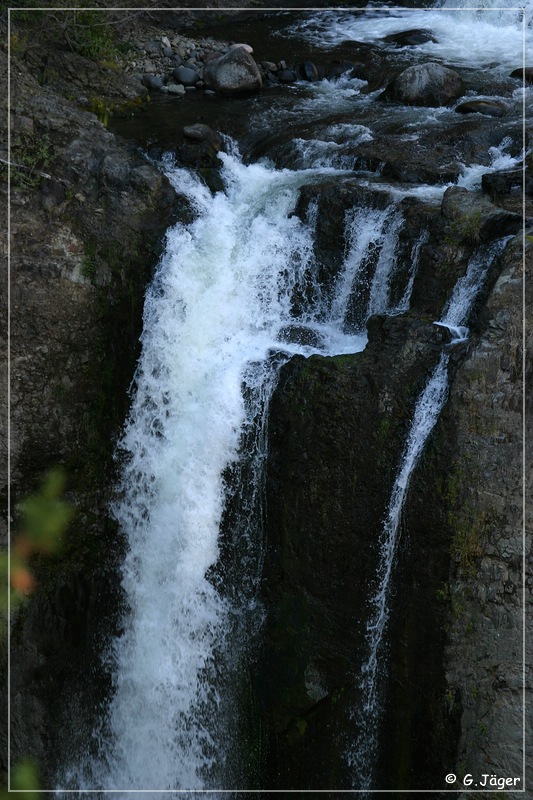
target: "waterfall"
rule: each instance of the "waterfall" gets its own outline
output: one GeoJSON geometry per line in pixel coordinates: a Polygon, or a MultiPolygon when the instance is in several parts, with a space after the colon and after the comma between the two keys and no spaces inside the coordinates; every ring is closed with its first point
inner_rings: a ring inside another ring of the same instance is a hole
{"type": "Polygon", "coordinates": [[[427,230],[423,230],[413,246],[411,253],[411,268],[407,285],[403,294],[398,304],[394,309],[395,313],[400,313],[408,310],[410,303],[415,280],[418,269],[420,254],[422,246],[429,240],[429,234],[427,230]]]}
{"type": "Polygon", "coordinates": [[[331,319],[336,320],[337,324],[363,330],[367,318],[373,314],[384,313],[389,310],[389,298],[390,280],[397,266],[397,257],[398,235],[403,219],[401,214],[392,203],[384,210],[357,208],[349,210],[345,216],[345,227],[347,234],[347,250],[343,265],[336,282],[336,287],[331,308],[331,319]]]}
{"type": "Polygon", "coordinates": [[[472,0],[442,0],[436,6],[448,11],[458,11],[473,22],[479,22],[481,18],[495,25],[501,24],[506,25],[511,19],[515,25],[522,22],[522,16],[529,27],[533,26],[533,9],[529,3],[517,3],[512,0],[481,0],[481,2],[472,2],[472,0]]]}
{"type": "Polygon", "coordinates": [[[168,232],[166,250],[145,301],[142,352],[135,376],[135,393],[119,450],[123,464],[115,516],[127,540],[128,550],[122,568],[122,585],[126,601],[122,634],[112,643],[107,658],[114,670],[113,696],[100,728],[93,736],[98,755],[66,770],[62,785],[112,790],[205,789],[231,784],[238,755],[235,671],[263,616],[257,594],[263,555],[261,532],[252,525],[260,507],[268,405],[280,364],[294,353],[330,355],[363,350],[367,334],[344,323],[359,263],[374,248],[367,312],[386,309],[401,216],[392,207],[383,212],[360,209],[346,220],[352,237],[344,275],[335,288],[333,302],[319,294],[313,244],[318,209],[312,203],[304,222],[293,214],[301,186],[340,174],[332,169],[289,171],[256,164],[245,166],[236,155],[223,155],[224,189],[213,197],[197,177],[166,163],[167,176],[194,208],[196,217],[190,225],[178,224],[168,232]],[[244,505],[239,515],[225,514],[233,527],[231,548],[242,572],[230,587],[216,574],[221,552],[220,531],[227,500],[244,505]],[[311,345],[286,333],[296,326],[314,335],[311,345]],[[296,313],[292,305],[295,293],[310,299],[296,313]],[[244,473],[249,486],[239,488],[244,473]],[[243,462],[243,447],[250,451],[243,462]]]}
{"type": "Polygon", "coordinates": [[[446,400],[448,383],[447,376],[449,352],[443,352],[437,366],[417,402],[398,473],[395,479],[381,537],[377,575],[378,589],[370,601],[371,613],[367,629],[367,642],[369,654],[363,667],[359,685],[362,697],[362,707],[354,715],[358,725],[358,735],[354,746],[350,747],[347,757],[348,764],[353,770],[354,788],[370,789],[377,754],[379,727],[382,710],[380,705],[382,673],[384,668],[381,650],[389,615],[388,601],[391,580],[393,572],[402,510],[412,473],[418,461],[427,440],[435,425],[446,400]]]}
{"type": "Polygon", "coordinates": [[[362,698],[360,707],[354,710],[353,717],[357,722],[358,732],[355,744],[349,747],[346,758],[354,776],[354,788],[370,789],[378,750],[379,725],[383,714],[382,693],[386,670],[386,646],[385,635],[389,618],[389,598],[401,525],[401,515],[412,474],[445,404],[448,388],[448,367],[451,349],[459,341],[463,341],[468,333],[467,325],[472,309],[492,264],[501,254],[511,237],[506,237],[479,249],[470,259],[464,276],[457,281],[442,318],[437,324],[448,327],[454,338],[451,344],[443,350],[438,363],[416,403],[411,424],[392,490],[382,529],[377,574],[377,590],[370,600],[370,615],[367,630],[367,658],[363,666],[359,686],[362,698]]]}
{"type": "MultiPolygon", "coordinates": [[[[113,667],[113,696],[92,744],[97,753],[64,771],[62,786],[125,790],[207,790],[239,783],[239,677],[264,615],[259,596],[264,550],[260,524],[270,397],[275,388],[280,365],[295,353],[330,355],[361,351],[367,342],[363,324],[372,313],[396,313],[407,308],[426,231],[411,246],[411,268],[397,308],[391,306],[389,287],[398,265],[398,236],[404,218],[394,202],[382,210],[358,207],[346,212],[345,223],[346,254],[330,297],[318,284],[314,240],[319,208],[313,200],[303,220],[294,214],[301,187],[340,174],[331,168],[289,171],[258,164],[244,165],[236,154],[222,155],[225,190],[213,196],[197,177],[166,162],[166,175],[196,211],[192,224],[178,224],[168,232],[166,249],[146,298],[142,344],[130,414],[120,444],[122,476],[114,511],[129,547],[122,568],[122,585],[126,601],[122,633],[111,645],[106,657],[113,667]],[[222,543],[221,524],[230,525],[229,546],[222,543]]],[[[446,350],[418,401],[383,526],[377,575],[380,588],[370,600],[367,659],[359,682],[365,703],[354,714],[360,734],[345,756],[357,787],[369,788],[376,751],[385,663],[388,604],[402,508],[413,471],[446,399],[448,355],[446,350]]],[[[441,322],[461,336],[489,265],[500,254],[507,239],[480,249],[457,284],[441,322]]]]}
{"type": "Polygon", "coordinates": [[[168,233],[166,252],[146,301],[142,353],[136,377],[136,392],[121,446],[126,459],[115,515],[127,537],[129,548],[123,568],[123,587],[129,605],[122,636],[114,643],[115,687],[109,713],[105,763],[91,766],[98,784],[110,788],[200,789],[223,781],[223,765],[232,747],[232,733],[224,720],[219,671],[229,646],[231,604],[206,576],[219,557],[219,531],[225,498],[224,469],[237,460],[242,429],[253,424],[256,403],[246,409],[241,382],[256,377],[247,365],[266,360],[283,322],[290,319],[290,295],[305,270],[312,250],[308,228],[290,213],[298,197],[298,186],[309,176],[243,166],[232,156],[224,157],[227,191],[212,197],[200,181],[181,170],[169,170],[169,178],[194,206],[198,216],[191,226],[178,225],[168,233]]]}

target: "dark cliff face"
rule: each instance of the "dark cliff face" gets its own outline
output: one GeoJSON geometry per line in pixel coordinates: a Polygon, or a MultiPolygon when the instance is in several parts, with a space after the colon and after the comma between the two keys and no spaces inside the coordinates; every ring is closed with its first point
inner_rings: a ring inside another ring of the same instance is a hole
{"type": "Polygon", "coordinates": [[[129,145],[116,139],[97,119],[37,84],[23,63],[14,58],[11,71],[12,159],[27,166],[12,169],[10,306],[11,356],[11,496],[14,512],[13,531],[18,530],[17,503],[35,488],[40,476],[52,467],[61,466],[67,478],[67,498],[77,510],[58,556],[34,565],[39,585],[29,605],[14,622],[11,653],[12,755],[14,762],[22,756],[40,756],[45,779],[57,748],[52,732],[64,729],[66,720],[77,718],[68,698],[74,684],[90,684],[106,626],[111,625],[118,601],[114,571],[121,546],[107,510],[113,478],[112,446],[127,411],[127,392],[137,358],[144,290],[158,256],[162,235],[176,212],[174,192],[163,175],[129,145]]]}
{"type": "Polygon", "coordinates": [[[351,786],[342,755],[342,740],[356,736],[348,712],[357,702],[358,673],[367,656],[365,644],[369,597],[375,592],[378,538],[416,400],[436,364],[448,331],[407,316],[394,318],[374,317],[369,322],[369,342],[364,352],[353,356],[295,360],[283,369],[271,410],[269,463],[267,473],[267,558],[265,596],[268,615],[264,651],[255,678],[259,701],[272,727],[272,749],[269,767],[273,786],[321,787],[351,786]]]}
{"type": "MultiPolygon", "coordinates": [[[[271,405],[266,520],[267,553],[264,588],[267,622],[263,650],[253,670],[256,701],[268,732],[267,780],[270,787],[352,787],[346,766],[347,743],[358,733],[352,712],[358,701],[358,677],[365,658],[365,632],[369,613],[368,598],[375,589],[378,541],[416,399],[426,383],[443,345],[443,331],[428,320],[438,319],[480,236],[456,223],[467,218],[461,204],[468,199],[470,216],[480,229],[498,210],[479,195],[454,190],[443,202],[440,212],[408,202],[404,208],[404,249],[407,254],[422,230],[426,231],[409,314],[368,320],[369,341],[364,353],[333,358],[294,359],[283,368],[271,405]]],[[[464,419],[465,389],[452,389],[448,408],[429,440],[427,452],[414,474],[403,515],[391,597],[387,676],[375,786],[382,788],[425,788],[458,766],[459,739],[472,738],[471,714],[450,636],[458,621],[457,596],[481,566],[489,530],[481,520],[494,519],[472,470],[482,438],[483,460],[495,480],[501,458],[499,440],[481,429],[475,442],[464,419]],[[469,560],[470,578],[456,566],[461,557],[469,560]],[[463,493],[472,494],[476,501],[464,504],[463,493]],[[454,680],[450,679],[449,659],[454,665],[454,680]],[[462,542],[475,537],[475,548],[462,542]]],[[[503,261],[496,261],[488,274],[485,290],[473,312],[471,341],[454,349],[450,366],[451,386],[462,386],[488,336],[492,359],[505,364],[503,390],[516,391],[507,374],[512,356],[504,357],[518,320],[504,328],[493,320],[495,304],[501,318],[511,288],[518,292],[518,284],[498,275],[503,268],[515,275],[520,269],[519,238],[503,261]]],[[[323,264],[339,264],[344,246],[340,230],[348,189],[335,194],[326,187],[303,190],[303,205],[308,196],[319,198],[317,247],[323,264]]],[[[516,437],[519,427],[502,408],[500,413],[516,437]]],[[[487,384],[483,401],[493,406],[487,384]]],[[[504,492],[506,504],[518,502],[504,492]]],[[[333,280],[325,269],[324,281],[333,280]]]]}
{"type": "MultiPolygon", "coordinates": [[[[531,735],[529,679],[522,670],[522,648],[525,644],[525,665],[532,663],[530,627],[531,623],[531,438],[528,433],[531,420],[531,358],[532,264],[531,239],[526,235],[524,252],[520,236],[510,243],[503,258],[502,269],[483,311],[483,327],[458,372],[442,422],[441,434],[450,444],[445,471],[435,452],[429,452],[425,475],[435,474],[436,495],[446,511],[451,537],[451,570],[444,600],[448,607],[448,635],[445,659],[450,702],[459,702],[462,708],[457,762],[465,772],[522,775],[522,732],[520,723],[526,702],[526,785],[531,785],[531,766],[527,758],[527,743],[531,735]]],[[[428,498],[427,485],[420,487],[419,501],[410,515],[425,520],[420,508],[428,498]]]]}

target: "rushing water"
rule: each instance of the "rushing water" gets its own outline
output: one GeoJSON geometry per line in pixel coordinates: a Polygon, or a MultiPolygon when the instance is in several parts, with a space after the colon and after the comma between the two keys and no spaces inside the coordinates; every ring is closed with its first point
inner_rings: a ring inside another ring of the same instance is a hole
{"type": "MultiPolygon", "coordinates": [[[[428,61],[429,57],[449,63],[492,70],[496,75],[519,65],[524,48],[522,25],[533,27],[533,10],[530,3],[500,2],[467,2],[463,0],[446,0],[432,8],[420,9],[374,9],[372,14],[365,10],[337,11],[325,11],[308,18],[304,17],[292,30],[321,46],[334,46],[348,40],[381,44],[385,36],[411,29],[420,28],[429,29],[435,34],[436,42],[430,41],[416,47],[416,57],[428,61]]],[[[525,54],[529,58],[532,52],[528,49],[525,54]]],[[[527,40],[526,44],[529,49],[532,44],[527,40]]]]}
{"type": "MultiPolygon", "coordinates": [[[[194,209],[194,222],[174,226],[167,234],[166,250],[146,299],[142,347],[131,410],[120,445],[124,465],[115,515],[127,539],[128,552],[121,570],[126,605],[122,635],[113,642],[107,656],[114,673],[113,697],[94,738],[98,754],[64,770],[64,786],[123,790],[228,788],[236,778],[239,758],[239,671],[264,617],[258,595],[264,553],[260,512],[269,405],[280,365],[293,355],[356,353],[366,345],[365,320],[372,314],[408,311],[421,251],[429,235],[424,229],[410,251],[410,269],[395,305],[391,297],[391,281],[398,268],[399,236],[404,220],[399,201],[409,195],[431,202],[440,199],[447,186],[387,186],[374,179],[372,189],[388,193],[386,208],[356,207],[345,212],[345,255],[330,293],[319,284],[314,242],[318,209],[311,203],[304,221],[294,213],[302,186],[346,177],[354,167],[344,145],[372,140],[372,127],[356,122],[327,120],[329,115],[350,112],[356,101],[369,108],[374,98],[361,96],[362,81],[346,76],[334,82],[321,81],[277,113],[284,125],[309,113],[325,117],[309,138],[293,137],[294,169],[277,169],[270,163],[244,164],[236,152],[221,155],[224,189],[213,196],[200,179],[166,161],[167,176],[194,209]],[[233,554],[243,574],[229,587],[216,575],[221,557],[221,524],[232,525],[233,554]],[[230,515],[228,498],[242,509],[230,515]]],[[[381,692],[385,675],[388,604],[402,511],[410,479],[447,396],[449,350],[445,351],[417,403],[383,524],[375,595],[369,599],[368,655],[360,681],[364,704],[353,712],[359,733],[345,754],[356,787],[370,788],[378,744],[381,692]]],[[[420,46],[419,54],[500,71],[515,61],[523,43],[515,11],[476,17],[476,47],[472,49],[472,15],[441,9],[320,13],[306,16],[293,33],[327,47],[350,38],[371,42],[408,27],[430,27],[440,41],[420,46]]],[[[464,339],[469,315],[490,263],[500,254],[505,241],[479,249],[455,289],[440,323],[464,339]]],[[[504,138],[490,155],[488,166],[466,165],[459,185],[478,187],[481,173],[515,164],[504,138]]],[[[425,112],[425,125],[439,120],[436,109],[425,112]]]]}
{"type": "MultiPolygon", "coordinates": [[[[349,297],[341,280],[333,298],[322,302],[317,285],[310,294],[312,301],[296,318],[291,310],[294,291],[314,285],[313,245],[314,217],[311,209],[306,223],[292,214],[302,184],[332,177],[333,170],[278,171],[261,165],[244,166],[236,155],[223,155],[226,190],[213,197],[201,181],[185,171],[167,167],[169,178],[190,201],[198,216],[191,225],[178,225],[168,232],[166,251],[146,299],[142,354],[136,373],[136,391],[121,447],[125,457],[120,499],[114,511],[130,546],[121,572],[128,605],[123,635],[113,644],[114,693],[98,745],[103,758],[83,764],[76,775],[66,775],[66,781],[117,789],[151,788],[195,789],[225,784],[225,762],[234,747],[230,704],[219,692],[226,679],[220,672],[230,661],[232,619],[241,604],[254,604],[253,591],[234,593],[230,601],[206,576],[219,557],[219,532],[227,488],[223,472],[238,459],[242,436],[257,424],[275,384],[276,366],[269,367],[271,353],[331,354],[361,351],[366,342],[364,331],[345,332],[345,310],[349,297]],[[318,339],[320,346],[287,341],[286,330],[296,323],[318,339]]],[[[389,238],[384,237],[385,212],[378,237],[374,236],[374,215],[360,212],[357,229],[370,240],[379,239],[378,271],[382,278],[382,288],[373,285],[370,306],[386,310],[386,282],[392,270],[398,218],[391,222],[389,238]]],[[[249,531],[248,571],[257,576],[262,555],[249,531]]]]}

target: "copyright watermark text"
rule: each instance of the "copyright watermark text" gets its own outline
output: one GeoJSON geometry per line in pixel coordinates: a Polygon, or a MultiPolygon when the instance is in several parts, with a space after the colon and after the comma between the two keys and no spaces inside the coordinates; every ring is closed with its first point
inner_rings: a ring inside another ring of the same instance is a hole
{"type": "Polygon", "coordinates": [[[494,774],[484,773],[477,779],[470,773],[465,774],[463,778],[459,778],[453,773],[448,773],[445,778],[445,782],[449,785],[458,784],[468,788],[476,788],[503,789],[520,787],[522,779],[519,777],[501,777],[494,774]]]}

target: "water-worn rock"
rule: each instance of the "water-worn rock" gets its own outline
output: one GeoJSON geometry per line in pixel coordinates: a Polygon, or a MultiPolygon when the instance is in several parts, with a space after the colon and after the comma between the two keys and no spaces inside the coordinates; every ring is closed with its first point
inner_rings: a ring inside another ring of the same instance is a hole
{"type": "Polygon", "coordinates": [[[185,96],[186,92],[185,86],[182,84],[170,83],[166,86],[168,93],[179,96],[185,96]]]}
{"type": "Polygon", "coordinates": [[[309,61],[304,61],[299,65],[298,70],[301,78],[310,82],[317,81],[319,76],[317,68],[313,62],[309,61]]]}
{"type": "Polygon", "coordinates": [[[207,143],[218,151],[222,150],[224,146],[224,142],[221,136],[210,127],[202,123],[196,123],[196,124],[185,126],[183,130],[184,135],[189,139],[193,141],[207,143]]]}
{"type": "Polygon", "coordinates": [[[154,75],[148,74],[144,74],[142,77],[143,84],[150,90],[154,91],[159,90],[164,86],[164,82],[162,78],[154,75]]]}
{"type": "Polygon", "coordinates": [[[523,68],[518,68],[513,71],[510,75],[510,77],[519,79],[524,80],[526,84],[533,84],[533,67],[527,67],[523,68]]]}
{"type": "Polygon", "coordinates": [[[499,100],[485,99],[475,99],[473,100],[466,101],[456,106],[455,111],[464,114],[478,113],[497,118],[505,116],[508,112],[508,105],[499,100]]]}
{"type": "Polygon", "coordinates": [[[430,42],[437,43],[438,39],[432,31],[427,29],[413,29],[406,31],[402,31],[384,36],[383,41],[390,44],[395,44],[399,46],[414,46],[430,42]]]}
{"type": "Polygon", "coordinates": [[[457,72],[434,62],[427,63],[409,67],[397,76],[387,88],[381,96],[384,99],[409,105],[432,106],[446,106],[463,95],[465,91],[465,83],[457,72]]]}
{"type": "Polygon", "coordinates": [[[199,75],[193,68],[183,66],[179,66],[173,70],[173,76],[177,82],[185,86],[195,86],[200,79],[199,75]]]}
{"type": "Polygon", "coordinates": [[[277,75],[278,79],[283,83],[291,83],[295,82],[298,78],[296,70],[290,68],[286,68],[280,70],[277,75]]]}
{"type": "Polygon", "coordinates": [[[228,94],[255,91],[262,87],[262,79],[258,68],[252,56],[244,48],[239,47],[230,51],[225,55],[218,59],[210,62],[205,69],[204,80],[209,87],[222,93],[228,94]]]}

